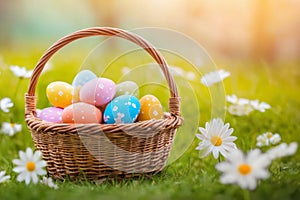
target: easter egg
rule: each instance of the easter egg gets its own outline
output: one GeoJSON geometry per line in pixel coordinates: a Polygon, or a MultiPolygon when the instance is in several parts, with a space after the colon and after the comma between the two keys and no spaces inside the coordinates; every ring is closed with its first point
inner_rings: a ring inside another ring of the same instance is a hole
{"type": "Polygon", "coordinates": [[[161,103],[160,102],[155,96],[151,95],[144,95],[139,101],[141,106],[140,113],[137,120],[140,121],[154,119],[162,119],[164,118],[164,114],[161,103]]]}
{"type": "Polygon", "coordinates": [[[62,115],[63,109],[55,107],[47,107],[49,108],[45,108],[40,111],[38,117],[43,120],[45,121],[57,123],[61,123],[62,121],[62,115]]]}
{"type": "Polygon", "coordinates": [[[81,87],[86,83],[93,79],[97,78],[97,77],[94,73],[89,70],[82,70],[77,74],[73,80],[72,85],[74,89],[73,94],[73,103],[76,102],[80,101],[79,94],[81,87]]]}
{"type": "Polygon", "coordinates": [[[46,94],[48,99],[51,104],[55,107],[65,108],[66,107],[72,103],[72,99],[73,87],[69,84],[65,82],[60,81],[56,81],[49,84],[46,89],[46,94]]]}
{"type": "Polygon", "coordinates": [[[65,108],[62,113],[62,122],[67,123],[78,123],[82,124],[91,123],[101,123],[102,121],[102,114],[100,110],[96,107],[90,104],[89,104],[82,102],[78,102],[73,104],[72,104],[65,108]]]}
{"type": "Polygon", "coordinates": [[[108,124],[121,123],[132,123],[137,119],[140,109],[140,105],[139,101],[135,96],[129,95],[122,95],[118,97],[117,97],[110,102],[107,106],[105,110],[103,115],[103,119],[104,123],[108,124]]]}
{"type": "Polygon", "coordinates": [[[135,82],[131,81],[124,81],[126,82],[122,82],[116,85],[116,93],[115,97],[117,97],[123,95],[133,95],[137,97],[138,97],[139,93],[139,89],[137,84],[135,82]]]}
{"type": "Polygon", "coordinates": [[[84,84],[80,90],[80,101],[88,103],[97,106],[101,106],[109,102],[114,98],[116,90],[116,86],[114,82],[112,80],[105,78],[96,78],[84,84]]]}

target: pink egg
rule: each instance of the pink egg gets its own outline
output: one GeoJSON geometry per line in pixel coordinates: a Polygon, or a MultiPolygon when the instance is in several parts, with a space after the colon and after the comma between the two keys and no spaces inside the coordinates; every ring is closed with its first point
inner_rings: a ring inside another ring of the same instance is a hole
{"type": "Polygon", "coordinates": [[[92,105],[83,102],[80,102],[72,104],[65,108],[62,114],[62,121],[65,123],[77,123],[81,124],[92,123],[101,123],[102,121],[102,112],[96,107],[92,105]]]}
{"type": "Polygon", "coordinates": [[[54,107],[49,107],[47,108],[43,108],[45,109],[41,110],[38,116],[41,119],[45,121],[57,123],[61,123],[62,121],[62,115],[63,109],[54,107]]]}
{"type": "Polygon", "coordinates": [[[97,106],[101,106],[108,103],[109,102],[114,98],[116,91],[116,87],[115,83],[111,80],[106,78],[97,78],[90,81],[83,85],[80,91],[80,101],[91,104],[97,106]]]}

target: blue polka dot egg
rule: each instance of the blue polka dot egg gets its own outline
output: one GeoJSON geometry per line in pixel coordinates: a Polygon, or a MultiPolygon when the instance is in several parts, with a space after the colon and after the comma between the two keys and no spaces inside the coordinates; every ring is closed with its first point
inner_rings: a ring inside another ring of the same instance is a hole
{"type": "Polygon", "coordinates": [[[138,99],[135,96],[131,95],[122,95],[117,97],[110,102],[105,109],[103,116],[103,119],[104,123],[108,124],[129,123],[133,123],[137,118],[139,114],[140,110],[140,103],[138,99]]]}

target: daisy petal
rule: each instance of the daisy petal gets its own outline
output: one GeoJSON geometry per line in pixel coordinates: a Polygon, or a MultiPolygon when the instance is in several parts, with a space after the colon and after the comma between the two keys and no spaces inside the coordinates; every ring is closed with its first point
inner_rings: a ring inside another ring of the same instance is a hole
{"type": "Polygon", "coordinates": [[[44,175],[46,174],[46,170],[42,169],[46,166],[46,161],[42,160],[41,159],[41,152],[39,151],[33,152],[31,148],[27,148],[26,151],[27,152],[19,151],[19,155],[21,159],[14,159],[13,162],[16,166],[13,169],[14,172],[19,173],[18,177],[17,175],[17,181],[21,182],[25,180],[26,185],[28,185],[31,181],[35,184],[37,183],[39,179],[39,175],[44,175]]]}

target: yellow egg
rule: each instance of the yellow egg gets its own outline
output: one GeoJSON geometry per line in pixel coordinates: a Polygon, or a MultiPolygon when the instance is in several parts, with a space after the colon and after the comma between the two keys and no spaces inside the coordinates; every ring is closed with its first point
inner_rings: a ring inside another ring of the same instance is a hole
{"type": "Polygon", "coordinates": [[[137,120],[140,121],[154,119],[163,119],[164,114],[161,103],[160,102],[155,96],[151,95],[145,95],[139,100],[141,106],[139,115],[137,120]]]}
{"type": "Polygon", "coordinates": [[[73,87],[69,84],[65,82],[60,81],[56,81],[49,84],[46,89],[46,94],[49,101],[53,106],[61,108],[65,108],[66,107],[72,103],[73,91],[73,87]]]}

